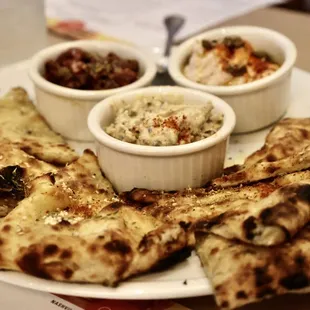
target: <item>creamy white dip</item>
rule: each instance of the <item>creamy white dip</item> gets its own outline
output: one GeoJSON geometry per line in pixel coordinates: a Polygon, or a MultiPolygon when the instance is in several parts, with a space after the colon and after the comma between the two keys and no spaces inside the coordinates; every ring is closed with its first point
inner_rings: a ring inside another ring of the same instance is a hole
{"type": "Polygon", "coordinates": [[[216,41],[207,48],[204,47],[202,41],[197,41],[194,45],[191,53],[183,70],[185,76],[189,79],[195,82],[206,85],[236,85],[248,83],[262,78],[269,75],[278,70],[279,65],[263,57],[257,57],[251,45],[240,38],[238,38],[240,46],[234,47],[235,46],[229,47],[222,42],[224,41],[216,41]]]}
{"type": "Polygon", "coordinates": [[[141,145],[158,146],[167,146],[185,144],[201,140],[210,136],[217,132],[223,124],[223,114],[215,112],[212,103],[208,102],[204,105],[189,102],[185,103],[183,97],[179,96],[168,96],[164,97],[143,97],[139,98],[133,102],[123,102],[115,104],[113,107],[115,111],[115,119],[109,126],[103,129],[111,136],[122,141],[141,145]]]}

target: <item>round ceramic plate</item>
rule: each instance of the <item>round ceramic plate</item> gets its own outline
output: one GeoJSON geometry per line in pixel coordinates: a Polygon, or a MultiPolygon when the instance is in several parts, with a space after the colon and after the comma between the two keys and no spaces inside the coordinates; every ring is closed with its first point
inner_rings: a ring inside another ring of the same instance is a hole
{"type": "MultiPolygon", "coordinates": [[[[163,272],[152,273],[142,276],[136,277],[121,284],[115,288],[108,288],[101,285],[87,284],[79,284],[65,283],[41,279],[28,275],[16,272],[6,271],[0,271],[0,281],[32,289],[67,295],[98,298],[121,299],[167,299],[199,296],[212,294],[212,288],[204,273],[199,260],[194,252],[188,259],[163,272]]],[[[269,128],[250,134],[232,136],[228,151],[226,164],[229,165],[241,163],[246,156],[260,148],[264,141],[266,134],[270,129],[269,128]]],[[[300,70],[295,69],[293,73],[293,93],[292,104],[288,111],[287,116],[296,117],[310,117],[310,89],[308,86],[310,83],[310,74],[300,70]]],[[[33,98],[33,91],[32,86],[27,74],[27,61],[4,68],[0,70],[0,96],[13,87],[20,86],[25,88],[33,98]]],[[[80,152],[86,148],[92,147],[92,144],[84,144],[68,141],[70,145],[80,152]]]]}

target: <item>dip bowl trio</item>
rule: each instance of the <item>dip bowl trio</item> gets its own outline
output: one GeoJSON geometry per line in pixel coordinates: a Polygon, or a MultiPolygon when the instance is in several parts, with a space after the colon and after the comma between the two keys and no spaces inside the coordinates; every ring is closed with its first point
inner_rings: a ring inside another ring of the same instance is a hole
{"type": "Polygon", "coordinates": [[[119,192],[129,190],[135,187],[169,191],[202,186],[222,173],[229,137],[233,133],[245,133],[261,129],[279,120],[285,113],[290,102],[290,81],[297,54],[294,43],[283,35],[268,29],[246,26],[240,26],[210,30],[186,41],[174,50],[169,60],[168,72],[178,86],[150,86],[156,75],[156,65],[151,55],[127,44],[86,40],[59,44],[40,51],[32,58],[29,73],[35,87],[37,106],[40,112],[53,129],[68,139],[82,141],[95,141],[98,158],[101,169],[119,192]]]}

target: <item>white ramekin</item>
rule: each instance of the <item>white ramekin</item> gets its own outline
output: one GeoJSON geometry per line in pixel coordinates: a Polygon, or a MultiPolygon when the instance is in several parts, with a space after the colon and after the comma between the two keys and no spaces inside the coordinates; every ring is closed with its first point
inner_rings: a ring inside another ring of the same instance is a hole
{"type": "Polygon", "coordinates": [[[236,113],[237,121],[234,133],[241,133],[253,131],[267,126],[281,118],[287,109],[290,102],[290,88],[291,72],[296,60],[297,53],[296,48],[293,42],[285,36],[275,31],[264,28],[248,26],[233,26],[235,27],[219,28],[205,32],[186,41],[174,50],[169,62],[169,72],[174,81],[179,85],[200,90],[211,93],[220,97],[228,103],[236,113]],[[257,51],[264,51],[271,55],[277,62],[281,63],[280,69],[271,75],[262,79],[246,84],[234,86],[212,86],[200,84],[187,79],[183,74],[182,69],[192,50],[194,43],[203,39],[214,40],[234,35],[237,35],[249,41],[257,51]]]}
{"type": "Polygon", "coordinates": [[[118,192],[126,191],[135,188],[144,188],[156,190],[177,190],[189,187],[197,187],[203,185],[214,177],[221,175],[224,163],[228,139],[235,125],[235,114],[228,104],[219,98],[203,92],[174,86],[160,86],[158,87],[149,87],[113,96],[102,101],[93,108],[88,117],[88,126],[96,141],[97,156],[102,170],[118,192]],[[171,94],[178,94],[184,98],[184,102],[189,104],[193,103],[204,104],[211,101],[216,111],[222,111],[224,118],[223,125],[217,133],[203,140],[189,144],[174,146],[160,146],[162,147],[137,145],[118,140],[108,135],[103,129],[111,123],[115,117],[112,105],[120,101],[130,102],[142,96],[171,96],[171,94]]]}
{"type": "Polygon", "coordinates": [[[82,40],[58,44],[47,48],[35,54],[31,61],[29,72],[30,77],[34,83],[36,96],[37,105],[40,112],[54,130],[69,139],[84,141],[94,140],[88,129],[87,124],[87,116],[92,107],[101,100],[117,93],[123,92],[145,86],[150,85],[154,78],[156,73],[156,66],[152,56],[135,48],[125,44],[106,41],[82,40]],[[109,90],[77,90],[64,87],[54,84],[46,80],[42,75],[44,69],[44,65],[47,60],[56,58],[60,54],[68,49],[75,47],[81,48],[87,51],[105,55],[110,52],[114,52],[121,57],[136,59],[139,63],[141,70],[141,77],[135,82],[125,86],[109,90]]]}

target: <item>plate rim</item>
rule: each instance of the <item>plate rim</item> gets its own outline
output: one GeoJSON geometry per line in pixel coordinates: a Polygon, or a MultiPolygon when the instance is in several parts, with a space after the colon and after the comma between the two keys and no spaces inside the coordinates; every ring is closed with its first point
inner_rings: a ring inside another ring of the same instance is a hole
{"type": "Polygon", "coordinates": [[[194,297],[213,295],[213,291],[207,277],[202,278],[166,281],[165,280],[157,281],[132,281],[128,280],[119,284],[116,288],[107,287],[99,284],[61,282],[59,281],[43,279],[16,271],[0,271],[0,281],[6,283],[29,289],[56,294],[81,297],[109,299],[128,300],[170,299],[194,297]],[[186,280],[186,284],[183,283],[186,280]]]}

